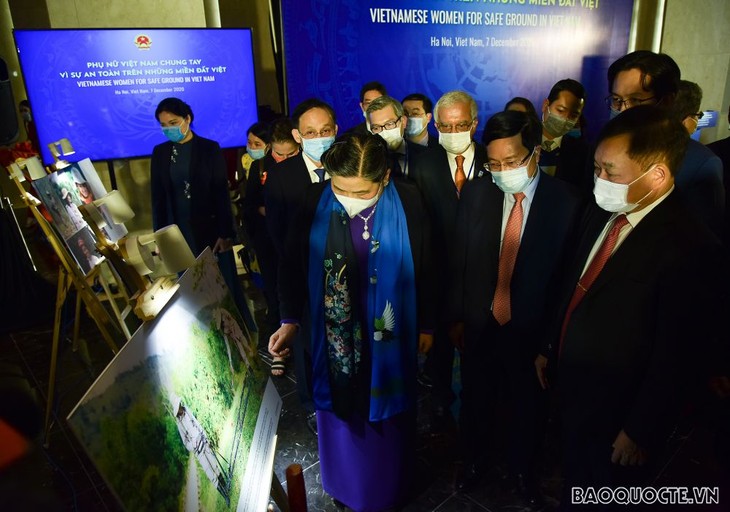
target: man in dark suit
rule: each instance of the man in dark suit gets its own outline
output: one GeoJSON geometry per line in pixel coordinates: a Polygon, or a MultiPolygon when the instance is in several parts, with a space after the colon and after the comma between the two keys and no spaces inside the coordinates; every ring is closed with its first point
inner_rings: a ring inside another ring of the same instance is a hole
{"type": "MultiPolygon", "coordinates": [[[[286,241],[289,229],[300,210],[305,199],[307,191],[313,183],[321,182],[328,178],[321,164],[321,156],[334,142],[338,130],[334,110],[326,103],[317,99],[309,99],[298,105],[291,114],[294,127],[292,134],[295,140],[303,148],[300,153],[275,165],[268,174],[265,190],[265,203],[267,227],[280,260],[285,254],[286,241]]],[[[307,425],[314,431],[317,426],[311,394],[311,356],[307,329],[299,329],[299,338],[294,348],[298,393],[302,404],[307,414],[307,425]]],[[[283,323],[292,319],[282,318],[283,323]]]]}
{"type": "Polygon", "coordinates": [[[390,160],[390,167],[392,176],[408,177],[410,164],[416,155],[426,150],[426,147],[417,144],[405,139],[404,134],[407,119],[402,105],[392,97],[385,95],[377,98],[370,103],[366,113],[371,133],[378,135],[387,142],[390,160]]]}
{"type": "MultiPolygon", "coordinates": [[[[723,181],[725,192],[726,205],[724,219],[723,242],[726,247],[730,247],[730,208],[727,207],[727,198],[730,197],[730,136],[716,141],[707,145],[707,148],[717,155],[722,162],[723,168],[723,181]]],[[[727,120],[730,126],[730,108],[728,110],[727,120]]]]}
{"type": "MultiPolygon", "coordinates": [[[[385,87],[382,83],[375,81],[364,83],[360,91],[359,98],[359,108],[361,109],[363,117],[366,117],[366,112],[368,107],[373,100],[388,93],[385,87]]],[[[369,133],[367,122],[364,121],[345,131],[345,134],[364,134],[369,133]]]]}
{"type": "MultiPolygon", "coordinates": [[[[476,101],[464,91],[452,91],[444,94],[438,101],[434,110],[435,125],[439,132],[439,147],[430,148],[414,157],[410,174],[420,189],[432,219],[432,233],[435,249],[435,260],[442,270],[439,274],[439,296],[445,296],[451,283],[447,270],[451,268],[453,237],[456,224],[456,214],[460,189],[466,181],[483,176],[486,153],[483,147],[472,140],[478,123],[476,101]]],[[[455,398],[451,386],[454,349],[448,339],[448,319],[446,313],[446,303],[440,309],[443,313],[434,333],[434,344],[426,362],[426,372],[432,382],[431,400],[434,431],[443,430],[450,417],[449,408],[455,398]]]]}
{"type": "MultiPolygon", "coordinates": [[[[695,139],[689,139],[686,155],[676,179],[676,185],[681,191],[689,209],[697,213],[699,219],[704,221],[717,237],[722,239],[724,230],[726,190],[724,185],[722,160],[709,149],[695,139]]],[[[690,135],[694,133],[703,114],[701,110],[702,91],[698,84],[680,79],[677,95],[672,107],[675,118],[679,120],[690,135]]]]}
{"type": "Polygon", "coordinates": [[[567,242],[574,229],[582,200],[572,186],[541,171],[537,163],[540,157],[541,126],[534,116],[515,111],[503,111],[488,119],[485,131],[487,163],[492,179],[477,180],[464,186],[459,203],[454,246],[455,260],[453,295],[454,317],[458,322],[451,332],[452,342],[462,346],[461,443],[467,470],[458,484],[461,489],[467,489],[476,483],[488,460],[487,454],[493,447],[498,397],[503,390],[509,414],[507,456],[509,469],[517,491],[534,504],[540,501],[533,468],[542,428],[546,398],[535,377],[533,362],[540,349],[540,336],[549,322],[548,312],[552,299],[549,293],[564,258],[567,242]]]}
{"type": "MultiPolygon", "coordinates": [[[[595,155],[596,181],[594,192],[596,203],[585,214],[574,257],[570,260],[552,341],[547,348],[557,365],[563,434],[565,488],[563,505],[569,507],[573,488],[637,485],[645,484],[649,471],[643,463],[657,459],[688,381],[695,376],[695,364],[706,348],[715,299],[718,247],[710,232],[685,209],[674,186],[674,174],[683,158],[688,136],[681,125],[664,110],[649,106],[636,106],[612,120],[602,130],[595,155]]],[[[545,387],[547,358],[541,355],[535,360],[539,379],[545,387]]]]}
{"type": "MultiPolygon", "coordinates": [[[[673,110],[679,88],[680,78],[680,70],[676,63],[670,56],[640,49],[618,59],[609,67],[608,76],[609,95],[606,99],[613,117],[626,110],[641,104],[656,105],[664,109],[673,110]]],[[[698,142],[690,140],[684,159],[679,167],[675,171],[675,185],[690,211],[694,215],[719,236],[724,216],[724,193],[721,161],[707,157],[709,152],[698,142]]]]}
{"type": "Polygon", "coordinates": [[[572,184],[582,192],[589,194],[593,187],[592,168],[592,148],[586,143],[580,139],[566,135],[576,124],[582,113],[585,102],[585,89],[580,83],[572,79],[564,79],[557,82],[550,91],[542,106],[542,148],[539,165],[542,170],[550,175],[572,184]]]}
{"type": "Polygon", "coordinates": [[[412,93],[405,97],[402,101],[403,108],[408,120],[405,132],[408,140],[421,146],[428,147],[438,146],[438,139],[431,136],[428,129],[432,119],[433,105],[432,101],[426,95],[419,93],[412,93]]]}

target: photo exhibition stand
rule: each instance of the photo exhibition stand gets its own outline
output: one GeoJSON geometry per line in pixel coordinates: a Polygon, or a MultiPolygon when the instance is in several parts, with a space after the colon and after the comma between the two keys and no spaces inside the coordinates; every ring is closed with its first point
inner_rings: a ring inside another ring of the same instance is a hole
{"type": "Polygon", "coordinates": [[[92,270],[88,276],[84,275],[52,227],[38,209],[40,202],[26,191],[17,176],[10,176],[20,191],[21,196],[52,247],[60,262],[55,306],[50,369],[44,427],[44,445],[48,447],[48,435],[50,431],[55,391],[55,383],[58,358],[58,352],[62,330],[63,305],[71,290],[76,291],[76,300],[74,316],[73,345],[74,352],[78,347],[79,324],[82,301],[85,306],[88,314],[94,321],[105,342],[114,354],[119,349],[109,328],[114,328],[128,338],[129,332],[126,326],[122,327],[120,323],[121,315],[115,303],[115,297],[111,294],[109,284],[103,276],[100,264],[92,270]],[[96,277],[102,284],[103,293],[99,295],[90,287],[96,277]],[[116,317],[112,317],[101,302],[106,301],[111,304],[116,317]]]}

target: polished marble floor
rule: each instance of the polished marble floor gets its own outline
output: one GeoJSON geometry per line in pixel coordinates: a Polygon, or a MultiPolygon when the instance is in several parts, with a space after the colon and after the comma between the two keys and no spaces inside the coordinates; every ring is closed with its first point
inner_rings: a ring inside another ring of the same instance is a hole
{"type": "MultiPolygon", "coordinates": [[[[46,448],[38,441],[30,455],[20,464],[0,474],[0,510],[52,510],[115,511],[121,508],[66,426],[64,419],[111,358],[111,352],[101,340],[94,326],[87,320],[83,322],[80,345],[74,350],[69,340],[70,314],[66,313],[66,331],[60,346],[56,391],[53,402],[53,422],[46,448]]],[[[526,510],[520,500],[498,484],[487,485],[469,493],[456,493],[452,487],[459,467],[455,451],[455,433],[453,428],[440,435],[430,435],[427,388],[421,388],[419,400],[418,464],[417,485],[410,503],[404,508],[403,512],[500,511],[526,510]]],[[[52,336],[51,325],[46,324],[0,335],[0,414],[21,414],[7,393],[21,388],[25,395],[34,395],[40,406],[35,413],[25,413],[25,421],[39,429],[45,407],[52,336]]],[[[322,491],[317,450],[317,438],[306,428],[304,413],[299,405],[292,370],[289,366],[286,376],[273,379],[284,403],[279,423],[275,473],[285,486],[285,470],[288,465],[296,463],[303,467],[309,511],[336,511],[333,501],[322,491]]],[[[710,420],[678,431],[673,440],[673,449],[654,485],[720,485],[721,501],[717,507],[690,507],[685,510],[730,511],[730,475],[716,464],[710,420]]],[[[555,508],[560,487],[556,435],[550,428],[541,465],[541,488],[546,498],[546,511],[555,508]]],[[[261,317],[261,298],[252,293],[252,302],[257,305],[257,317],[261,317]]],[[[260,351],[264,360],[270,361],[261,340],[260,351]]]]}

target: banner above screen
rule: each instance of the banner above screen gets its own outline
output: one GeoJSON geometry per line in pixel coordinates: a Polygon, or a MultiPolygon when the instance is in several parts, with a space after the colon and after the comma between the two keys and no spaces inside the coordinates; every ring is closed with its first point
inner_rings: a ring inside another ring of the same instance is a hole
{"type": "Polygon", "coordinates": [[[193,130],[200,135],[218,141],[222,147],[244,146],[246,142],[246,131],[257,118],[256,94],[250,29],[90,29],[68,30],[16,30],[14,34],[26,87],[38,133],[44,163],[54,162],[46,144],[66,137],[70,140],[79,158],[102,160],[148,156],[155,145],[165,140],[154,114],[158,102],[167,97],[178,97],[190,105],[194,113],[193,130]]]}
{"type": "Polygon", "coordinates": [[[340,132],[363,121],[363,116],[358,106],[360,86],[369,81],[382,81],[390,95],[400,100],[407,94],[418,92],[425,94],[435,102],[446,90],[462,89],[477,99],[480,123],[499,110],[514,96],[527,97],[539,109],[553,84],[562,78],[575,78],[587,88],[589,98],[585,113],[595,127],[596,121],[609,117],[603,99],[607,95],[606,72],[608,65],[627,51],[633,0],[495,0],[469,1],[439,0],[348,0],[333,2],[326,0],[282,0],[282,10],[288,98],[290,111],[305,98],[318,97],[332,104],[337,114],[340,132]]]}

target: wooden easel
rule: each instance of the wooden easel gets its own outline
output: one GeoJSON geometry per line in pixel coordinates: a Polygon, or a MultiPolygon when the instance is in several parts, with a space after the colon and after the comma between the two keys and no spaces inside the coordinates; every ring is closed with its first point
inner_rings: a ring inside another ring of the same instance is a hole
{"type": "Polygon", "coordinates": [[[73,337],[73,349],[77,350],[81,307],[81,302],[85,305],[88,315],[93,319],[103,338],[113,353],[119,351],[108,327],[113,326],[128,339],[129,332],[121,316],[107,282],[101,275],[101,264],[97,265],[87,276],[82,273],[77,263],[53,228],[38,209],[39,201],[27,192],[17,177],[10,177],[16,184],[25,203],[30,210],[59,259],[60,264],[59,268],[55,308],[50,369],[44,429],[44,446],[48,446],[48,435],[50,431],[55,387],[55,383],[62,324],[63,305],[72,287],[76,292],[76,300],[73,337]],[[102,298],[92,289],[91,284],[99,276],[102,283],[104,300],[109,301],[117,318],[112,317],[102,303],[102,298]]]}

